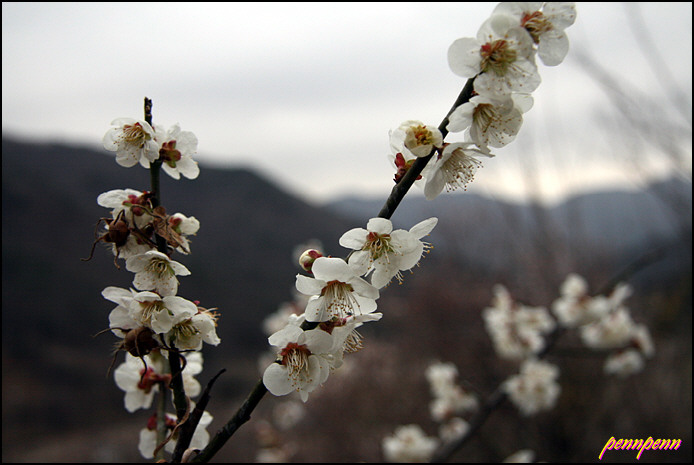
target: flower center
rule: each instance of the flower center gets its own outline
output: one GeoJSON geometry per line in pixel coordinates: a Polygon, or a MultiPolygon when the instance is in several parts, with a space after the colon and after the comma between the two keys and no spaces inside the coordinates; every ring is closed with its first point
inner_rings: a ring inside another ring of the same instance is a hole
{"type": "Polygon", "coordinates": [[[168,261],[161,259],[155,259],[157,258],[151,260],[146,267],[146,271],[156,274],[160,278],[168,276],[166,275],[173,276],[176,274],[169,264],[168,261]]]}
{"type": "Polygon", "coordinates": [[[532,13],[526,13],[521,20],[521,26],[525,28],[530,34],[535,44],[539,44],[539,39],[541,35],[553,29],[552,23],[539,11],[536,11],[532,13]]]}
{"type": "Polygon", "coordinates": [[[395,252],[391,244],[391,236],[388,234],[381,235],[374,232],[369,232],[365,244],[361,250],[369,250],[372,260],[377,260],[385,255],[387,263],[388,261],[388,254],[395,252]]]}
{"type": "Polygon", "coordinates": [[[124,125],[123,130],[123,138],[126,143],[142,147],[147,139],[149,139],[149,135],[145,131],[140,123],[136,123],[132,125],[124,125]]]}
{"type": "Polygon", "coordinates": [[[501,39],[482,45],[480,52],[482,58],[481,65],[482,72],[492,72],[499,76],[505,76],[508,68],[517,59],[517,54],[515,50],[511,48],[509,44],[506,40],[501,39]]]}
{"type": "Polygon", "coordinates": [[[473,123],[478,127],[479,127],[482,133],[486,133],[492,125],[494,123],[496,114],[494,110],[494,106],[491,104],[478,104],[473,111],[473,123]]]}
{"type": "Polygon", "coordinates": [[[409,127],[417,146],[421,146],[430,145],[434,143],[433,136],[432,132],[423,125],[409,127]]]}
{"type": "Polygon", "coordinates": [[[192,319],[188,319],[175,325],[172,329],[173,335],[173,339],[178,342],[188,340],[196,336],[200,332],[195,326],[192,321],[192,319]]]}
{"type": "Polygon", "coordinates": [[[142,323],[146,326],[151,328],[152,318],[161,311],[166,309],[163,301],[159,300],[140,302],[143,311],[142,314],[142,323]]]}
{"type": "Polygon", "coordinates": [[[466,189],[466,185],[474,179],[474,175],[477,169],[482,166],[482,163],[473,157],[466,154],[462,149],[458,148],[451,153],[450,157],[445,162],[442,168],[446,184],[446,188],[449,192],[455,190],[459,187],[466,189]]]}
{"type": "Polygon", "coordinates": [[[292,342],[280,351],[281,364],[287,367],[289,376],[294,384],[298,383],[302,376],[308,375],[308,360],[311,353],[309,349],[304,345],[292,342]]]}
{"type": "Polygon", "coordinates": [[[354,289],[350,284],[335,280],[327,283],[320,294],[323,298],[323,309],[331,315],[339,318],[343,318],[355,314],[355,306],[358,311],[359,305],[353,293],[354,289]]]}

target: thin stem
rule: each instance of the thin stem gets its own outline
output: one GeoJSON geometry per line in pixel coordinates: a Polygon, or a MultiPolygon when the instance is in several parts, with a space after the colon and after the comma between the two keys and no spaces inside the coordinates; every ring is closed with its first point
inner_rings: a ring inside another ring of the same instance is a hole
{"type": "Polygon", "coordinates": [[[260,379],[240,408],[232,419],[220,430],[217,433],[199,455],[192,459],[191,462],[207,462],[215,455],[238,428],[250,419],[250,415],[267,391],[262,379],[260,379]]]}
{"type": "Polygon", "coordinates": [[[206,408],[211,396],[210,393],[213,385],[219,376],[227,370],[223,369],[209,381],[205,389],[198,400],[195,407],[188,420],[182,425],[173,455],[171,461],[173,463],[180,463],[186,450],[190,444],[196,428],[206,408]]]}
{"type": "MultiPolygon", "coordinates": [[[[157,427],[157,444],[162,444],[167,437],[166,418],[166,411],[168,402],[167,387],[165,382],[162,381],[158,383],[159,385],[159,395],[157,401],[157,419],[156,423],[157,427]]],[[[157,453],[155,459],[160,460],[164,459],[164,449],[162,446],[157,453]]]]}

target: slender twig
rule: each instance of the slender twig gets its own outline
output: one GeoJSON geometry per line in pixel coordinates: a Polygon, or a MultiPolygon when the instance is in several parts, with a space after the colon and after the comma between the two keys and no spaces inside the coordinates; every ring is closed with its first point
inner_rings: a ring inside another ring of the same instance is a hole
{"type": "MultiPolygon", "coordinates": [[[[157,400],[157,418],[156,422],[157,432],[156,440],[157,444],[161,444],[165,441],[167,436],[166,419],[166,411],[168,403],[168,396],[166,383],[163,381],[159,381],[159,396],[157,400]]],[[[156,460],[164,459],[164,449],[160,448],[155,457],[156,460]]]]}
{"type": "Polygon", "coordinates": [[[180,463],[184,453],[190,444],[195,431],[211,397],[210,393],[213,385],[219,376],[227,370],[223,369],[209,381],[205,389],[198,400],[195,407],[188,420],[182,425],[173,455],[171,461],[173,463],[180,463]]]}
{"type": "Polygon", "coordinates": [[[260,379],[240,408],[227,424],[220,430],[216,434],[204,449],[200,453],[200,454],[192,459],[191,462],[207,462],[215,455],[238,428],[250,419],[250,415],[267,391],[267,389],[263,383],[262,379],[260,379]]]}

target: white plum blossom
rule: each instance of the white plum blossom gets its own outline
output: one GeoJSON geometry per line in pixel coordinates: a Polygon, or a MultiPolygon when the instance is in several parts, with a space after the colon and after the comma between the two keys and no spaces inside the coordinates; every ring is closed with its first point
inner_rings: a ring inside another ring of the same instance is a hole
{"type": "Polygon", "coordinates": [[[610,313],[598,321],[581,327],[580,333],[583,343],[588,347],[595,349],[611,349],[622,348],[629,342],[635,327],[628,310],[624,307],[620,307],[610,313]]]}
{"type": "Polygon", "coordinates": [[[299,292],[311,296],[305,310],[306,320],[312,322],[326,321],[333,317],[343,318],[352,315],[357,315],[371,313],[377,308],[376,299],[380,298],[378,289],[357,275],[354,269],[341,258],[321,257],[316,259],[312,266],[313,278],[300,275],[296,275],[296,287],[299,292]]]}
{"type": "Polygon", "coordinates": [[[501,14],[494,14],[481,26],[476,38],[462,38],[453,42],[448,51],[448,60],[450,68],[455,74],[468,78],[475,78],[474,89],[478,94],[507,95],[513,92],[530,93],[538,87],[541,81],[533,57],[533,43],[530,36],[513,17],[501,14]]]}
{"type": "Polygon", "coordinates": [[[198,231],[200,227],[200,223],[194,216],[188,217],[180,213],[175,213],[168,218],[169,225],[172,229],[174,231],[179,234],[180,246],[175,248],[177,251],[184,254],[188,254],[190,249],[190,242],[186,236],[195,235],[198,231]]]}
{"type": "Polygon", "coordinates": [[[435,157],[427,166],[423,174],[425,178],[424,194],[427,200],[433,200],[445,189],[449,192],[461,187],[466,190],[467,184],[473,180],[476,170],[483,165],[476,157],[480,156],[493,157],[487,148],[479,149],[471,142],[445,144],[442,152],[435,157]]]}
{"type": "Polygon", "coordinates": [[[597,321],[608,314],[613,306],[610,300],[603,296],[590,297],[588,294],[588,286],[584,278],[575,273],[570,273],[560,287],[560,297],[553,302],[552,309],[562,326],[570,328],[583,325],[597,321]]]}
{"type": "Polygon", "coordinates": [[[274,396],[283,396],[295,391],[299,392],[302,401],[306,402],[310,393],[327,380],[330,372],[330,365],[327,356],[333,346],[333,339],[331,335],[320,329],[314,329],[306,331],[297,326],[288,325],[268,338],[269,343],[277,348],[278,362],[270,364],[266,369],[263,375],[263,383],[274,396]]]}
{"type": "Polygon", "coordinates": [[[468,433],[470,426],[468,422],[459,417],[453,417],[440,425],[439,430],[439,436],[444,443],[450,442],[461,438],[468,433]]]}
{"type": "Polygon", "coordinates": [[[172,344],[178,349],[187,350],[201,350],[203,342],[212,345],[217,345],[221,342],[216,333],[216,313],[198,307],[195,315],[190,318],[181,321],[174,325],[167,336],[167,341],[172,344]]]}
{"type": "Polygon", "coordinates": [[[106,150],[116,152],[116,162],[120,165],[126,167],[131,167],[135,165],[139,162],[143,167],[149,168],[150,163],[156,161],[159,157],[159,147],[154,138],[155,133],[152,127],[147,122],[128,118],[119,118],[112,121],[111,125],[116,127],[109,129],[103,137],[103,145],[106,150]]]}
{"type": "Polygon", "coordinates": [[[134,293],[132,301],[130,305],[130,317],[137,321],[140,325],[148,327],[158,334],[168,333],[176,325],[184,321],[193,317],[197,312],[197,306],[192,302],[177,296],[161,296],[154,292],[144,291],[142,292],[134,293]]]}
{"type": "Polygon", "coordinates": [[[642,371],[645,364],[643,357],[639,351],[635,349],[626,349],[628,350],[619,351],[610,355],[605,361],[604,366],[605,373],[614,375],[623,378],[642,371]]]}
{"type": "Polygon", "coordinates": [[[386,437],[382,441],[382,446],[385,459],[389,462],[405,462],[409,463],[428,462],[431,458],[439,445],[439,439],[432,437],[428,437],[419,425],[413,424],[400,426],[395,431],[393,436],[386,437]]]}
{"type": "Polygon", "coordinates": [[[458,371],[454,364],[437,362],[428,366],[425,374],[430,386],[433,399],[430,405],[430,412],[433,419],[438,422],[442,422],[447,421],[458,415],[462,415],[466,412],[474,410],[478,407],[478,402],[476,397],[462,389],[455,381],[458,371]]]}
{"type": "Polygon", "coordinates": [[[495,350],[500,357],[508,359],[520,360],[539,352],[545,347],[545,341],[543,335],[548,333],[554,329],[556,324],[546,309],[542,307],[529,307],[514,302],[505,287],[498,285],[494,289],[494,294],[493,306],[483,309],[483,316],[486,328],[492,340],[495,350]]]}
{"type": "Polygon", "coordinates": [[[319,328],[329,333],[333,338],[333,345],[327,355],[331,370],[336,370],[342,366],[345,353],[354,353],[362,348],[362,336],[355,330],[366,322],[375,321],[379,321],[382,317],[382,313],[375,312],[367,314],[350,316],[346,318],[334,318],[326,322],[320,323],[319,328]]]}
{"type": "MultiPolygon", "coordinates": [[[[155,393],[159,392],[159,382],[169,383],[170,377],[165,367],[167,363],[165,358],[157,351],[144,356],[143,360],[126,352],[125,361],[114,370],[114,379],[118,387],[125,392],[125,408],[131,413],[141,408],[146,409],[150,408],[155,393]]],[[[201,393],[201,386],[194,376],[202,371],[202,354],[198,352],[185,353],[186,363],[182,372],[182,377],[185,391],[188,396],[194,397],[201,393]]]]}
{"type": "Polygon", "coordinates": [[[452,132],[464,132],[479,147],[489,146],[499,148],[504,146],[513,141],[520,130],[523,120],[523,113],[527,112],[533,105],[533,97],[525,93],[499,96],[491,95],[475,95],[467,102],[457,107],[450,115],[447,129],[452,132]]]}
{"type": "Polygon", "coordinates": [[[390,143],[394,153],[412,154],[415,157],[426,157],[435,148],[441,148],[443,144],[443,137],[441,131],[437,128],[433,128],[420,121],[414,120],[409,120],[404,122],[395,130],[390,132],[390,143]]]}
{"type": "MultiPolygon", "coordinates": [[[[341,246],[355,250],[349,257],[349,265],[358,270],[358,274],[367,274],[371,272],[371,284],[375,287],[380,289],[386,285],[395,277],[401,282],[401,271],[408,270],[415,266],[421,257],[424,250],[424,244],[418,239],[422,238],[407,230],[393,230],[392,222],[384,218],[373,218],[368,221],[366,229],[362,228],[355,228],[343,234],[339,241],[341,246]]],[[[426,235],[434,228],[437,222],[437,218],[431,218],[419,224],[421,229],[414,229],[426,235]]]]}
{"type": "Polygon", "coordinates": [[[181,131],[180,126],[176,124],[165,133],[161,133],[157,130],[156,138],[161,147],[158,152],[158,156],[162,163],[162,169],[170,176],[175,179],[180,179],[181,175],[189,179],[194,179],[198,177],[200,171],[197,163],[193,160],[192,155],[197,152],[198,139],[192,132],[186,131],[181,131]]]}
{"type": "MultiPolygon", "coordinates": [[[[117,328],[127,331],[135,328],[139,326],[138,322],[130,316],[130,310],[133,299],[133,291],[113,286],[108,286],[102,292],[102,296],[106,299],[119,305],[113,309],[109,317],[110,323],[110,328],[117,328]]],[[[114,329],[113,333],[123,338],[123,331],[118,332],[114,329]]]]}
{"type": "Polygon", "coordinates": [[[522,449],[512,454],[505,459],[504,459],[503,463],[531,463],[535,462],[535,454],[533,450],[527,449],[522,449]]]}
{"type": "MultiPolygon", "coordinates": [[[[154,451],[158,444],[156,426],[156,413],[148,420],[147,427],[141,430],[140,433],[138,448],[142,456],[147,459],[152,459],[154,451]]],[[[189,446],[190,449],[203,449],[209,442],[209,435],[207,428],[213,420],[212,416],[209,412],[204,411],[194,433],[189,446]]],[[[166,414],[166,425],[168,429],[173,429],[178,423],[175,415],[166,414]]],[[[164,450],[170,453],[174,452],[177,440],[175,437],[164,446],[164,450]]],[[[191,410],[195,407],[191,404],[191,410]]]]}
{"type": "Polygon", "coordinates": [[[492,14],[503,14],[513,17],[530,35],[533,41],[537,46],[537,52],[544,65],[553,66],[560,64],[568,53],[569,47],[569,41],[564,30],[575,22],[576,16],[575,2],[546,2],[543,6],[543,2],[501,2],[494,10],[492,14]]]}
{"type": "Polygon", "coordinates": [[[556,366],[546,362],[532,359],[526,359],[521,366],[520,374],[512,376],[504,382],[504,388],[510,399],[523,414],[527,416],[535,414],[541,411],[550,409],[554,406],[562,388],[556,381],[560,373],[556,366]]]}
{"type": "Polygon", "coordinates": [[[178,289],[178,284],[177,275],[184,276],[189,275],[190,271],[183,265],[171,259],[163,253],[153,250],[146,252],[146,253],[130,257],[126,261],[126,269],[136,274],[132,283],[137,289],[143,291],[148,290],[152,290],[163,296],[176,294],[178,289]]]}
{"type": "Polygon", "coordinates": [[[158,374],[153,366],[154,364],[149,354],[143,357],[147,365],[146,369],[141,359],[132,355],[127,352],[125,362],[118,366],[114,371],[114,379],[117,386],[125,392],[124,404],[127,411],[131,413],[141,408],[146,409],[150,408],[155,394],[159,391],[159,386],[158,381],[164,381],[164,377],[158,374]]]}
{"type": "Polygon", "coordinates": [[[130,227],[135,226],[142,229],[154,219],[143,207],[150,208],[149,193],[145,192],[141,192],[133,189],[116,189],[100,194],[97,198],[97,202],[100,206],[111,209],[111,215],[115,219],[122,213],[124,218],[130,227]]]}

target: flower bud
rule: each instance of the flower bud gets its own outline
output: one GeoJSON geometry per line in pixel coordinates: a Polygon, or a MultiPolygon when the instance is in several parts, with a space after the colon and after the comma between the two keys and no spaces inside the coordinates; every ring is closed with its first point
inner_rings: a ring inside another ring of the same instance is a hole
{"type": "Polygon", "coordinates": [[[310,273],[314,262],[316,259],[321,257],[324,255],[315,249],[308,249],[302,253],[299,259],[299,263],[302,269],[310,273]]]}

